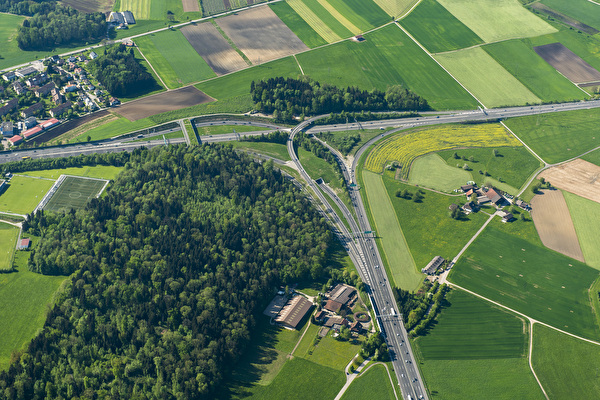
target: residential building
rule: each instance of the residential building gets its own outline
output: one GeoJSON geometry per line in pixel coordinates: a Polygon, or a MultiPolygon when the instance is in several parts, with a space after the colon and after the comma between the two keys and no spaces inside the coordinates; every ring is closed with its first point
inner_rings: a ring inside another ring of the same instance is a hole
{"type": "Polygon", "coordinates": [[[499,194],[497,192],[494,188],[489,188],[487,192],[485,194],[488,199],[493,203],[497,205],[499,205],[503,203],[504,202],[504,198],[499,194]]]}
{"type": "Polygon", "coordinates": [[[504,223],[509,222],[515,219],[512,213],[505,213],[505,214],[502,218],[502,222],[504,223]]]}
{"type": "Polygon", "coordinates": [[[48,81],[49,77],[46,73],[42,73],[27,79],[25,82],[28,87],[37,86],[39,86],[43,84],[48,81]]]}
{"type": "Polygon", "coordinates": [[[110,97],[109,102],[109,104],[111,107],[116,106],[120,104],[120,101],[117,99],[113,97],[110,97]]]}
{"type": "Polygon", "coordinates": [[[14,134],[14,126],[12,122],[10,121],[6,121],[8,122],[3,122],[0,126],[0,134],[4,137],[12,137],[14,134]]]}
{"type": "Polygon", "coordinates": [[[38,97],[44,96],[51,92],[54,88],[55,90],[56,86],[54,82],[50,82],[39,88],[34,91],[35,95],[38,97]]]}
{"type": "Polygon", "coordinates": [[[36,117],[32,116],[25,118],[24,123],[25,128],[28,129],[29,129],[37,125],[37,122],[36,117]]]}
{"type": "Polygon", "coordinates": [[[98,58],[98,54],[93,51],[91,51],[89,55],[90,59],[94,60],[94,59],[98,58]]]}
{"type": "Polygon", "coordinates": [[[20,78],[23,78],[30,75],[35,73],[39,71],[35,68],[31,66],[28,66],[15,71],[16,76],[20,78]]]}
{"type": "Polygon", "coordinates": [[[14,82],[12,86],[13,89],[17,95],[21,95],[27,91],[27,89],[23,87],[21,83],[19,82],[14,82]]]}
{"type": "Polygon", "coordinates": [[[64,92],[67,93],[74,92],[78,90],[78,87],[75,85],[71,84],[64,87],[64,92]]]}
{"type": "Polygon", "coordinates": [[[4,106],[0,107],[0,117],[6,115],[17,109],[18,103],[18,99],[16,98],[12,98],[14,99],[9,100],[4,106]]]}
{"type": "Polygon", "coordinates": [[[9,71],[2,76],[5,81],[9,82],[15,79],[16,77],[16,75],[14,71],[9,71]]]}
{"type": "Polygon", "coordinates": [[[34,115],[44,109],[44,105],[43,102],[39,102],[35,104],[22,111],[21,112],[21,116],[24,118],[28,118],[34,115]]]}
{"type": "Polygon", "coordinates": [[[52,109],[49,112],[52,117],[58,117],[60,116],[69,109],[70,109],[72,105],[70,101],[66,101],[68,102],[63,103],[52,109]]]}

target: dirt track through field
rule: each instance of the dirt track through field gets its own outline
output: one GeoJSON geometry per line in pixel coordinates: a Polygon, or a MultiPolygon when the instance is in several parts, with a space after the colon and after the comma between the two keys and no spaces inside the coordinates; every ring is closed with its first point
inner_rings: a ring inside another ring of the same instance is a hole
{"type": "Polygon", "coordinates": [[[277,16],[269,7],[259,7],[218,19],[217,23],[234,43],[250,60],[255,65],[301,52],[309,49],[277,16]]]}
{"type": "Polygon", "coordinates": [[[531,214],[540,238],[545,246],[558,252],[585,263],[584,258],[568,208],[562,192],[558,190],[543,190],[541,194],[535,196],[531,201],[532,209],[531,214]]]}
{"type": "Polygon", "coordinates": [[[553,43],[551,44],[534,47],[535,52],[547,62],[574,83],[583,83],[600,81],[600,72],[594,68],[566,47],[560,43],[553,43]]]}
{"type": "Polygon", "coordinates": [[[214,101],[214,99],[192,86],[187,87],[150,96],[127,103],[115,109],[115,112],[132,121],[148,117],[156,114],[188,107],[195,105],[214,101]]]}
{"type": "Polygon", "coordinates": [[[192,46],[196,51],[207,63],[214,72],[219,76],[245,68],[248,66],[244,60],[229,44],[213,24],[209,23],[204,23],[197,25],[189,25],[182,28],[181,31],[192,46]]]}
{"type": "Polygon", "coordinates": [[[183,11],[186,12],[199,12],[200,10],[198,0],[182,0],[183,11]]]}
{"type": "Polygon", "coordinates": [[[570,162],[543,171],[539,176],[544,178],[554,186],[590,200],[600,203],[600,166],[591,163],[580,159],[577,159],[570,162]]]}

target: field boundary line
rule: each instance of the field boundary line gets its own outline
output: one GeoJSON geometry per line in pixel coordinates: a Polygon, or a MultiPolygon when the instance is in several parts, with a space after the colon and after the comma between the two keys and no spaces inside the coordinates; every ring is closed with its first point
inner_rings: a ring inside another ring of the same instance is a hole
{"type": "Polygon", "coordinates": [[[468,93],[485,109],[489,109],[485,105],[454,76],[437,60],[433,56],[427,49],[423,46],[406,30],[395,20],[395,24],[412,40],[432,59],[449,75],[468,93]]]}
{"type": "Polygon", "coordinates": [[[140,54],[148,64],[152,70],[161,82],[166,89],[168,91],[172,90],[163,80],[161,76],[158,73],[150,62],[143,53],[140,47],[138,46],[136,46],[140,54]]]}
{"type": "Polygon", "coordinates": [[[46,205],[49,200],[62,184],[66,177],[64,174],[60,176],[59,177],[53,185],[44,196],[40,201],[36,207],[33,212],[34,215],[46,205]]]}
{"type": "Polygon", "coordinates": [[[500,121],[500,124],[520,142],[539,160],[543,163],[545,167],[550,165],[544,160],[535,152],[518,136],[502,121],[500,121]]]}
{"type": "Polygon", "coordinates": [[[401,16],[397,18],[394,22],[396,22],[403,19],[409,15],[422,1],[423,0],[418,0],[414,5],[401,16]]]}
{"type": "Polygon", "coordinates": [[[532,364],[533,342],[533,329],[535,322],[530,322],[530,329],[529,348],[528,361],[530,369],[538,384],[543,393],[547,400],[550,400],[534,369],[532,364]]]}
{"type": "Polygon", "coordinates": [[[593,0],[588,0],[588,1],[597,5],[600,5],[600,3],[597,2],[593,0]]]}
{"type": "Polygon", "coordinates": [[[296,61],[297,64],[300,70],[302,75],[304,76],[305,74],[301,65],[299,62],[299,61],[296,56],[296,54],[293,55],[293,56],[296,61]]]}

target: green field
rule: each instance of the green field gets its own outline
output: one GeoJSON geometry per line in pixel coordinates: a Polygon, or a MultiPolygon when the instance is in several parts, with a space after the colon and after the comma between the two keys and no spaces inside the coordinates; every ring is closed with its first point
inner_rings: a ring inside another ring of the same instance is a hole
{"type": "Polygon", "coordinates": [[[445,297],[449,304],[444,309],[438,318],[438,322],[427,335],[420,337],[416,340],[420,353],[425,360],[514,358],[527,357],[527,338],[525,321],[521,318],[492,304],[460,290],[454,290],[445,297]]]}
{"type": "Polygon", "coordinates": [[[545,102],[556,101],[562,102],[585,99],[589,96],[557,71],[536,54],[534,50],[521,40],[512,40],[486,45],[482,48],[489,54],[502,66],[522,83],[534,94],[545,102]]]}
{"type": "Polygon", "coordinates": [[[359,352],[361,348],[360,343],[352,344],[349,342],[336,340],[329,334],[320,340],[318,345],[311,350],[312,354],[306,354],[302,355],[297,352],[293,355],[300,356],[307,360],[323,366],[328,367],[343,372],[345,368],[359,352]]]}
{"type": "Polygon", "coordinates": [[[505,121],[506,125],[537,154],[548,163],[557,163],[577,156],[600,145],[600,134],[595,130],[600,122],[600,109],[589,109],[536,115],[509,119],[505,121]]]}
{"type": "MultiPolygon", "coordinates": [[[[340,177],[336,172],[334,166],[323,159],[318,157],[311,152],[307,151],[303,148],[298,148],[298,157],[306,171],[312,179],[322,178],[336,193],[350,210],[350,199],[345,186],[340,177]]],[[[281,152],[284,150],[278,150],[281,152]]]]}
{"type": "Polygon", "coordinates": [[[0,196],[0,211],[21,214],[30,214],[55,182],[51,180],[38,179],[22,176],[13,176],[10,181],[9,186],[0,196]]]}
{"type": "Polygon", "coordinates": [[[394,18],[398,18],[405,15],[419,0],[374,0],[386,13],[394,18]]]}
{"type": "Polygon", "coordinates": [[[477,35],[457,19],[435,0],[424,0],[405,18],[400,21],[401,25],[423,46],[433,53],[459,49],[479,44],[484,42],[477,35]]]}
{"type": "Polygon", "coordinates": [[[582,341],[536,323],[533,330],[533,346],[532,361],[533,367],[548,395],[552,399],[572,399],[577,398],[588,399],[600,397],[600,381],[598,377],[600,370],[600,346],[582,341]]]}
{"type": "Polygon", "coordinates": [[[520,105],[531,103],[539,103],[540,99],[536,96],[498,63],[480,47],[476,47],[448,53],[438,54],[434,57],[476,97],[487,107],[494,107],[520,105]]]}
{"type": "Polygon", "coordinates": [[[598,271],[568,257],[499,230],[489,225],[484,232],[476,239],[453,269],[449,278],[453,282],[532,317],[556,327],[585,337],[597,339],[600,335],[591,305],[588,290],[598,276],[598,271]]]}
{"type": "Polygon", "coordinates": [[[600,238],[600,203],[586,199],[565,191],[562,192],[567,203],[571,216],[586,263],[593,268],[600,270],[600,246],[598,246],[598,238],[600,238]]]}
{"type": "Polygon", "coordinates": [[[59,176],[64,174],[69,175],[93,178],[106,179],[112,180],[124,169],[122,167],[98,165],[96,166],[75,167],[60,169],[54,169],[31,171],[23,172],[19,174],[35,177],[39,177],[57,180],[59,176]]]}
{"type": "Polygon", "coordinates": [[[377,234],[380,249],[387,262],[392,280],[396,287],[411,291],[417,289],[423,279],[423,275],[418,270],[398,220],[391,202],[386,193],[386,188],[382,180],[381,176],[364,170],[362,176],[366,193],[362,200],[367,200],[366,208],[372,217],[373,223],[372,228],[377,234]]]}
{"type": "Polygon", "coordinates": [[[410,184],[422,186],[446,192],[451,192],[472,179],[471,173],[461,168],[457,168],[449,165],[436,153],[431,153],[420,157],[415,160],[410,167],[409,180],[410,184]]]}
{"type": "Polygon", "coordinates": [[[513,188],[512,190],[502,187],[500,188],[514,194],[525,184],[530,177],[541,164],[524,146],[520,147],[496,147],[498,156],[494,156],[493,152],[494,148],[471,148],[442,151],[437,153],[446,161],[448,165],[456,169],[456,164],[464,165],[465,162],[473,170],[471,173],[472,179],[481,186],[491,180],[500,181],[513,188]],[[456,160],[453,156],[455,152],[461,158],[456,160]],[[490,176],[488,178],[484,175],[486,170],[490,176]],[[474,162],[468,159],[473,156],[474,162]],[[480,169],[484,174],[479,174],[480,169]]]}
{"type": "MultiPolygon", "coordinates": [[[[154,126],[154,122],[147,118],[142,119],[132,122],[123,117],[118,116],[118,119],[108,122],[87,131],[85,134],[90,136],[92,141],[106,139],[154,126]]],[[[78,141],[74,139],[68,142],[74,142],[78,141]]]]}
{"type": "MultiPolygon", "coordinates": [[[[300,0],[302,3],[318,16],[323,23],[336,35],[341,38],[347,38],[353,36],[353,33],[345,26],[334,16],[317,0],[300,0]]],[[[304,15],[302,13],[298,13],[300,14],[304,19],[304,15]]]]}
{"type": "Polygon", "coordinates": [[[518,0],[438,0],[442,5],[483,40],[489,42],[522,37],[532,37],[554,32],[556,29],[524,8],[518,0]]]}
{"type": "Polygon", "coordinates": [[[184,13],[182,2],[178,0],[120,0],[120,4],[119,11],[123,11],[127,10],[132,11],[136,20],[146,20],[163,21],[168,22],[167,17],[167,11],[171,11],[174,15],[174,21],[171,23],[179,22],[183,22],[187,20],[197,19],[202,16],[200,12],[192,12],[184,13]]]}
{"type": "Polygon", "coordinates": [[[390,400],[394,400],[395,398],[394,391],[387,371],[384,365],[374,365],[364,372],[357,378],[353,382],[341,398],[343,400],[362,400],[367,399],[390,400]]]}
{"type": "Polygon", "coordinates": [[[106,184],[104,180],[91,179],[80,177],[67,176],[42,208],[46,211],[62,211],[72,209],[83,209],[89,200],[97,197],[106,184]]]}
{"type": "Polygon", "coordinates": [[[297,57],[306,75],[321,82],[326,82],[339,87],[354,86],[367,90],[374,88],[384,90],[390,85],[402,85],[427,99],[430,106],[436,109],[475,109],[478,103],[397,26],[390,25],[364,36],[366,40],[362,42],[345,41],[340,43],[300,54],[297,57]]]}
{"type": "Polygon", "coordinates": [[[384,24],[390,22],[390,16],[383,10],[372,0],[325,0],[349,21],[362,31],[367,31],[384,24]]]}
{"type": "Polygon", "coordinates": [[[318,47],[327,44],[327,41],[320,36],[287,2],[278,2],[269,6],[275,13],[298,37],[303,42],[310,48],[318,47]]]}
{"type": "Polygon", "coordinates": [[[584,160],[600,166],[600,149],[591,152],[581,157],[580,158],[584,160]]]}
{"type": "Polygon", "coordinates": [[[209,66],[198,54],[179,30],[168,30],[157,33],[150,34],[136,39],[136,43],[146,57],[169,88],[177,88],[189,83],[201,81],[216,76],[209,66]]]}
{"type": "Polygon", "coordinates": [[[259,142],[254,142],[234,141],[230,143],[234,148],[243,150],[248,151],[252,153],[257,153],[261,154],[281,160],[286,161],[290,160],[289,154],[285,145],[273,143],[259,142]]]}
{"type": "Polygon", "coordinates": [[[237,125],[217,124],[219,125],[201,126],[197,127],[198,135],[202,136],[207,135],[215,135],[231,133],[234,131],[243,135],[244,132],[263,131],[268,128],[245,125],[237,125]]]}
{"type": "Polygon", "coordinates": [[[600,31],[600,6],[599,4],[586,0],[571,0],[567,1],[559,0],[541,0],[541,2],[554,10],[571,17],[600,31]]]}
{"type": "Polygon", "coordinates": [[[15,250],[19,233],[19,228],[9,224],[4,223],[0,223],[0,242],[2,247],[0,249],[0,271],[8,271],[12,269],[12,260],[15,250]]]}

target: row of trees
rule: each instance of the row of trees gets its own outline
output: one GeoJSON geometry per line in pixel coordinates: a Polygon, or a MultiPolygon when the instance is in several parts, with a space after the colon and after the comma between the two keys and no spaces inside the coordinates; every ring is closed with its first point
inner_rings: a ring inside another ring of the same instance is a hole
{"type": "Polygon", "coordinates": [[[433,284],[426,280],[418,291],[414,293],[395,287],[392,288],[392,292],[395,298],[399,312],[402,316],[407,330],[413,336],[422,335],[427,328],[441,309],[445,295],[448,289],[444,283],[441,287],[437,281],[433,284]]]}
{"type": "Polygon", "coordinates": [[[204,145],[191,147],[172,146],[148,150],[136,150],[127,156],[125,168],[102,198],[92,200],[85,210],[64,214],[38,213],[24,228],[31,234],[41,236],[38,246],[31,251],[29,269],[48,274],[72,274],[65,289],[50,312],[43,330],[7,370],[0,372],[0,397],[8,399],[75,398],[122,398],[205,399],[214,398],[227,373],[249,345],[256,318],[279,285],[302,279],[320,278],[328,274],[324,262],[332,236],[324,220],[298,190],[279,173],[270,162],[258,163],[228,147],[204,145]]]}

